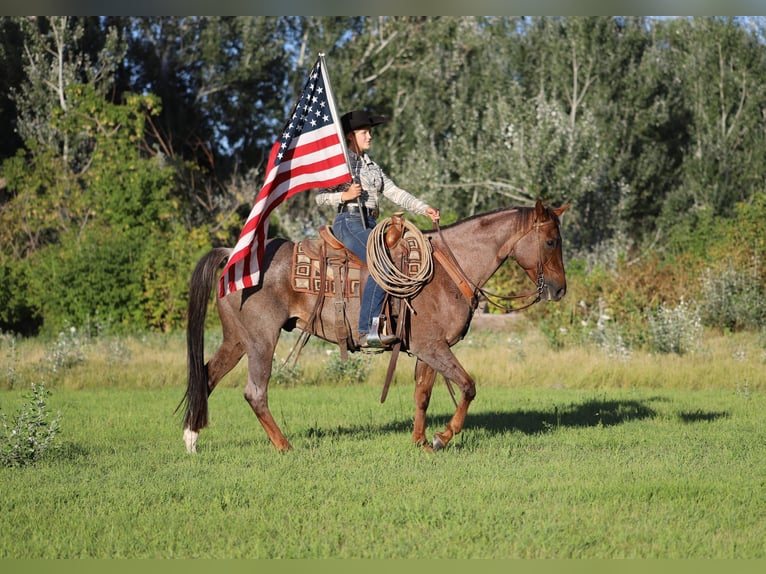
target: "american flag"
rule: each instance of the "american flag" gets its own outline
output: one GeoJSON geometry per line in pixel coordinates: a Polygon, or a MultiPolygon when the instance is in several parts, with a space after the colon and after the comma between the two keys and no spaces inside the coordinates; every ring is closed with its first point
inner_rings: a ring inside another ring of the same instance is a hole
{"type": "Polygon", "coordinates": [[[323,55],[320,55],[279,138],[272,146],[269,157],[265,182],[248,217],[231,256],[223,270],[220,280],[218,296],[222,297],[234,291],[259,284],[261,268],[271,212],[287,198],[307,189],[331,187],[351,180],[341,128],[330,86],[323,55]]]}

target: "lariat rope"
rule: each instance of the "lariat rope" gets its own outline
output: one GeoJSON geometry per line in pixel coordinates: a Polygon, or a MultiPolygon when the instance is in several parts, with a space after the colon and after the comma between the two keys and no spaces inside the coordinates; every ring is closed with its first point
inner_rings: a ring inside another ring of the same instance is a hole
{"type": "Polygon", "coordinates": [[[367,263],[370,274],[377,283],[392,295],[406,300],[417,295],[426,283],[431,279],[433,272],[432,251],[431,244],[415,225],[406,220],[402,220],[405,229],[405,233],[409,232],[419,247],[422,255],[421,260],[421,266],[418,272],[412,277],[401,271],[391,258],[385,239],[385,233],[393,218],[387,218],[380,222],[372,229],[367,244],[367,263]]]}

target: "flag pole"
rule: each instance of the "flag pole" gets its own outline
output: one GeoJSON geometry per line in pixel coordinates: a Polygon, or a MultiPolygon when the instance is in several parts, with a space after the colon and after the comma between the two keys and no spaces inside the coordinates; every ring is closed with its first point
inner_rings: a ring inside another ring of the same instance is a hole
{"type": "MultiPolygon", "coordinates": [[[[320,66],[327,94],[328,104],[330,107],[336,128],[341,137],[339,138],[348,169],[354,183],[360,183],[357,176],[355,178],[348,152],[345,136],[340,120],[340,116],[338,115],[333,92],[330,81],[329,74],[326,69],[325,53],[319,52],[320,66]]],[[[361,194],[357,199],[362,226],[366,229],[367,225],[362,202],[361,194]]]]}

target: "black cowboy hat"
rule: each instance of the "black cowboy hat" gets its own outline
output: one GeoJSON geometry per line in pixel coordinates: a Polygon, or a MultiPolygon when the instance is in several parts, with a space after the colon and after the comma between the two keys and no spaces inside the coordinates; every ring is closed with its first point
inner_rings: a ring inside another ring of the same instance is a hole
{"type": "Polygon", "coordinates": [[[388,118],[383,116],[373,115],[363,110],[356,110],[344,114],[341,118],[342,127],[345,134],[360,129],[377,126],[388,121],[388,118]]]}

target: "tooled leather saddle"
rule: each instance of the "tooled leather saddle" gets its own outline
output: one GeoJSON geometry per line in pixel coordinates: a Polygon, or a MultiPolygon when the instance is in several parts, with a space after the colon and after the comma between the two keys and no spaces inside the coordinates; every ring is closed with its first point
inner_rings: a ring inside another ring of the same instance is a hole
{"type": "MultiPolygon", "coordinates": [[[[349,347],[356,348],[347,314],[347,303],[349,299],[361,297],[363,271],[366,267],[365,263],[345,247],[328,226],[319,227],[319,238],[302,240],[294,245],[291,276],[291,285],[296,292],[309,293],[317,295],[315,307],[307,323],[307,332],[312,330],[315,321],[327,297],[333,297],[335,305],[334,328],[341,354],[341,359],[346,360],[349,347]]],[[[413,262],[419,258],[411,251],[417,247],[406,240],[404,224],[401,213],[397,213],[392,216],[385,233],[385,243],[395,261],[404,259],[408,261],[408,273],[416,274],[418,269],[413,267],[413,262]],[[407,253],[408,257],[396,257],[399,252],[407,253]]],[[[390,305],[384,304],[387,325],[393,327],[395,317],[391,317],[390,305]]]]}

